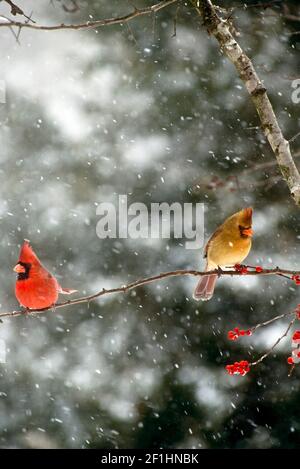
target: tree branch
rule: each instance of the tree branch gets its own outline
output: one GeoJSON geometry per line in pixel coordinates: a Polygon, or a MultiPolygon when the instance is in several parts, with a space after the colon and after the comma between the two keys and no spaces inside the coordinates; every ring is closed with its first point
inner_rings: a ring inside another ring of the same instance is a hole
{"type": "Polygon", "coordinates": [[[299,208],[300,206],[300,175],[291,154],[289,143],[284,137],[281,130],[265,87],[259,78],[252,62],[235,39],[231,31],[230,25],[228,21],[221,18],[210,0],[190,0],[193,5],[202,17],[205,25],[210,33],[216,38],[219,43],[221,50],[234,65],[250,96],[253,102],[259,117],[262,129],[274,153],[283,178],[286,182],[293,198],[299,208]]]}
{"type": "Polygon", "coordinates": [[[250,330],[252,334],[258,329],[261,327],[264,327],[269,325],[272,323],[289,316],[294,315],[295,315],[295,311],[290,312],[284,313],[283,313],[272,318],[268,320],[261,323],[259,323],[252,327],[250,330]]]}
{"type": "Polygon", "coordinates": [[[272,352],[276,347],[288,334],[290,330],[295,322],[297,318],[296,315],[290,322],[287,328],[283,334],[277,339],[270,349],[263,354],[260,358],[255,361],[250,363],[250,366],[255,366],[260,363],[272,353],[272,352]]]}
{"type": "MultiPolygon", "coordinates": [[[[255,326],[249,329],[241,329],[237,327],[229,331],[227,335],[229,340],[235,341],[240,337],[252,335],[258,328],[267,326],[274,322],[292,315],[293,317],[290,321],[287,328],[278,338],[270,348],[257,359],[250,363],[244,360],[226,366],[227,371],[230,375],[239,374],[243,376],[249,372],[251,366],[256,366],[267,358],[274,350],[277,346],[288,334],[296,321],[300,319],[300,304],[298,304],[296,308],[291,312],[281,314],[261,323],[259,323],[255,326]]],[[[287,362],[292,365],[288,376],[291,376],[295,366],[295,364],[299,363],[299,358],[298,354],[300,350],[300,344],[295,335],[299,335],[299,330],[294,333],[292,340],[292,347],[293,349],[292,356],[287,359],[287,362]]]]}
{"type": "Polygon", "coordinates": [[[277,267],[274,269],[263,269],[260,271],[256,271],[254,266],[243,266],[244,270],[242,272],[238,270],[227,270],[217,269],[212,271],[206,272],[194,270],[179,270],[167,272],[135,281],[127,285],[110,289],[103,289],[94,294],[66,301],[47,308],[41,309],[22,310],[0,313],[0,320],[5,317],[10,317],[33,313],[43,313],[47,311],[73,305],[91,302],[102,296],[117,293],[125,293],[130,290],[135,289],[141,286],[155,282],[169,277],[182,276],[204,276],[210,274],[217,274],[219,277],[224,276],[242,276],[246,275],[253,276],[275,275],[300,276],[300,271],[288,270],[277,267]],[[247,270],[249,269],[255,269],[253,270],[247,270]]]}
{"type": "Polygon", "coordinates": [[[98,20],[93,21],[89,21],[89,20],[84,23],[76,24],[63,24],[48,26],[15,21],[4,22],[0,22],[0,27],[9,27],[15,26],[19,28],[27,28],[39,30],[45,30],[50,31],[66,29],[77,30],[93,29],[99,27],[125,23],[137,17],[142,16],[149,15],[155,13],[164,8],[176,3],[180,0],[163,0],[158,3],[151,6],[140,9],[135,8],[133,12],[123,16],[98,20]]]}

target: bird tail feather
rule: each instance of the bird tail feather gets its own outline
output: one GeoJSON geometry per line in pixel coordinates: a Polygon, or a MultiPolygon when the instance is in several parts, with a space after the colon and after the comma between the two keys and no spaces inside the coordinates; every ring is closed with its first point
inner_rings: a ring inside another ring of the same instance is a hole
{"type": "Polygon", "coordinates": [[[193,297],[196,301],[203,300],[201,301],[205,301],[210,300],[213,295],[214,290],[216,281],[218,276],[216,275],[218,274],[210,274],[212,275],[208,275],[201,277],[194,291],[193,297]]]}
{"type": "Polygon", "coordinates": [[[78,291],[74,289],[72,289],[64,288],[60,287],[59,292],[61,294],[70,295],[68,294],[72,294],[78,291]]]}

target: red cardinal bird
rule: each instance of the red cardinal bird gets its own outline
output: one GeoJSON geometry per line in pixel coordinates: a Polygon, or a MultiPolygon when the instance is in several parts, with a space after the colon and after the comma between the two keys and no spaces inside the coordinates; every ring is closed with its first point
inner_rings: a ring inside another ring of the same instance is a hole
{"type": "Polygon", "coordinates": [[[78,290],[63,289],[53,275],[45,269],[31,247],[28,240],[25,240],[21,249],[18,262],[13,270],[18,273],[15,289],[16,298],[22,306],[31,309],[41,309],[50,307],[56,303],[59,293],[64,294],[72,294],[78,290]]]}

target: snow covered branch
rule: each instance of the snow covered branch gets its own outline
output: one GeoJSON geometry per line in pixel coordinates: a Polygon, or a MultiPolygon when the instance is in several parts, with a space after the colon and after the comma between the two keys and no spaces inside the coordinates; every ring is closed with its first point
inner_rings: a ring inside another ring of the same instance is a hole
{"type": "Polygon", "coordinates": [[[129,284],[110,289],[103,289],[94,294],[59,303],[52,307],[41,309],[22,310],[0,313],[0,320],[5,317],[11,317],[34,313],[43,313],[47,311],[73,305],[85,303],[89,304],[90,302],[95,300],[102,296],[117,293],[126,293],[141,286],[145,285],[171,277],[188,276],[203,276],[209,274],[216,273],[219,277],[224,276],[242,276],[246,275],[251,276],[257,276],[273,275],[282,276],[294,281],[298,284],[300,283],[300,271],[284,269],[277,267],[273,269],[265,269],[259,266],[246,266],[236,265],[233,270],[226,270],[218,269],[208,272],[193,270],[179,270],[162,273],[157,275],[137,280],[129,284]]]}
{"type": "Polygon", "coordinates": [[[205,25],[209,32],[216,38],[219,43],[220,49],[234,65],[250,96],[253,102],[259,117],[262,129],[274,153],[283,178],[286,182],[293,198],[299,208],[300,206],[300,175],[293,159],[290,149],[289,143],[284,137],[278,122],[264,85],[257,74],[252,62],[236,40],[232,31],[232,26],[228,20],[221,18],[216,9],[210,0],[190,0],[193,5],[201,16],[205,25]]]}

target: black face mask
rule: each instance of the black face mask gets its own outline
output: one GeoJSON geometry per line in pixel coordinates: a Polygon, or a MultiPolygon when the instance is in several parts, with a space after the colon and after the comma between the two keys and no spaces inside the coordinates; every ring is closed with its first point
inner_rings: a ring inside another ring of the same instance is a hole
{"type": "Polygon", "coordinates": [[[30,263],[18,262],[18,264],[25,268],[25,272],[22,272],[18,273],[17,280],[25,280],[29,278],[30,268],[31,270],[31,265],[30,263]]]}

